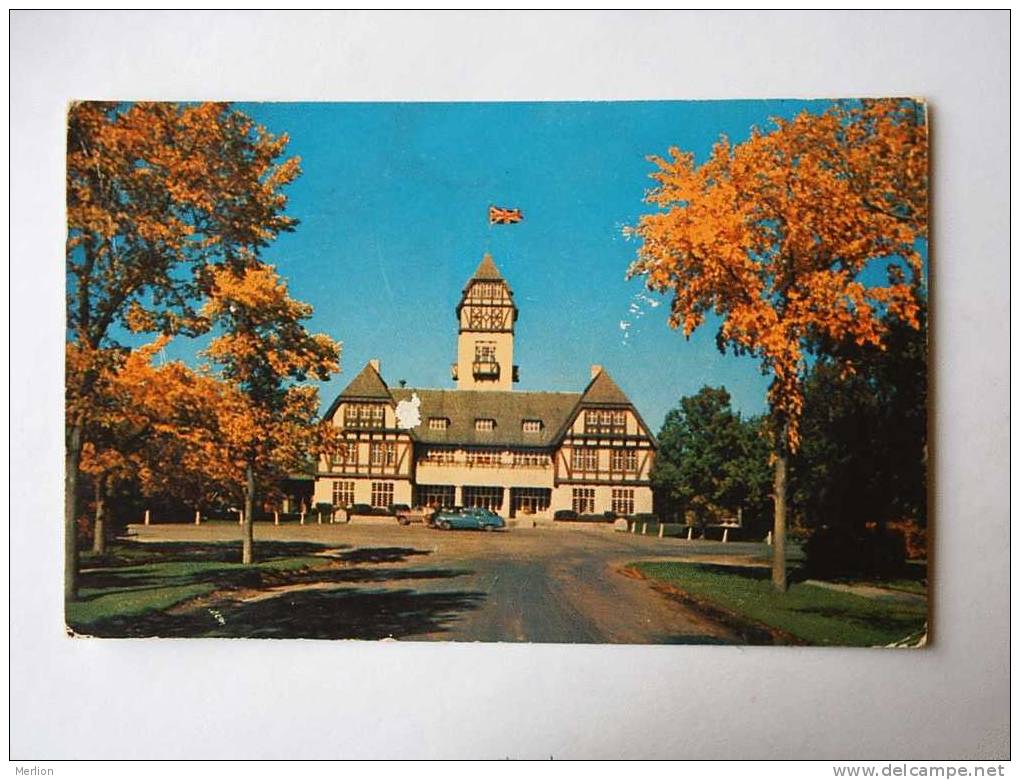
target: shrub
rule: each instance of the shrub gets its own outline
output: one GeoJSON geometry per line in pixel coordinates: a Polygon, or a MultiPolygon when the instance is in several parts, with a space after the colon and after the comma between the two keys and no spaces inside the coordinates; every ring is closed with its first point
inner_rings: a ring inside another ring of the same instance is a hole
{"type": "Polygon", "coordinates": [[[554,512],[554,520],[578,520],[578,513],[572,509],[561,509],[554,512]]]}
{"type": "Polygon", "coordinates": [[[373,508],[369,504],[357,503],[352,505],[349,509],[350,514],[368,515],[373,513],[373,508]]]}
{"type": "Polygon", "coordinates": [[[371,507],[369,514],[376,516],[389,516],[393,514],[390,508],[386,507],[371,507]]]}
{"type": "Polygon", "coordinates": [[[658,523],[658,519],[656,515],[652,513],[638,513],[630,516],[631,520],[639,522],[652,523],[658,523]]]}
{"type": "Polygon", "coordinates": [[[823,526],[815,531],[804,546],[805,566],[809,576],[831,578],[855,576],[894,576],[903,573],[906,559],[906,546],[904,536],[901,532],[889,529],[883,530],[876,528],[857,530],[844,526],[829,527],[823,526]]]}
{"type": "Polygon", "coordinates": [[[610,510],[606,510],[602,515],[603,519],[611,522],[615,520],[617,515],[614,511],[610,510]]]}

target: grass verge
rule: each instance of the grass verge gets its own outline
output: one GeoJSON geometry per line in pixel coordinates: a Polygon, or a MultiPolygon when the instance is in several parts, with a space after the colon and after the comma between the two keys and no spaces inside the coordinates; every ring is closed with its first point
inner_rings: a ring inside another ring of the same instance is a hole
{"type": "Polygon", "coordinates": [[[739,619],[761,625],[806,644],[836,646],[871,646],[891,644],[924,631],[927,615],[927,604],[864,597],[801,583],[793,584],[784,595],[772,590],[768,569],[759,569],[670,562],[643,562],[629,565],[643,576],[672,586],[691,598],[695,605],[702,603],[729,613],[739,619]]]}

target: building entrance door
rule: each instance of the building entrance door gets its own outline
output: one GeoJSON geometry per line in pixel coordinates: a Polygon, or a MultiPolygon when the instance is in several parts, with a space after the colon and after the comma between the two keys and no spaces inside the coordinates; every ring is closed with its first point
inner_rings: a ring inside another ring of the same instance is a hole
{"type": "Polygon", "coordinates": [[[518,514],[527,515],[533,515],[542,513],[548,510],[551,500],[551,489],[543,488],[511,488],[510,518],[515,518],[518,514]]]}

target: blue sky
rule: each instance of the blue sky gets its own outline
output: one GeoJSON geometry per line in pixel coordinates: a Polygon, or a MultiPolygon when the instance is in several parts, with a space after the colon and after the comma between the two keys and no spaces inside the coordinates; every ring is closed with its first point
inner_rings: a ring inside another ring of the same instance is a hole
{"type": "MultiPolygon", "coordinates": [[[[448,368],[455,357],[456,323],[454,312],[463,284],[488,250],[512,286],[520,312],[514,353],[522,375],[518,390],[581,390],[588,380],[590,363],[603,364],[629,395],[651,427],[657,432],[667,410],[705,384],[724,385],[743,414],[762,413],[767,382],[751,359],[719,354],[715,346],[715,323],[709,321],[689,341],[666,325],[668,299],[654,307],[639,280],[624,280],[637,246],[621,233],[649,208],[642,201],[653,166],[645,158],[675,145],[703,159],[722,132],[738,143],[773,116],[791,117],[802,110],[824,111],[825,101],[722,101],[718,102],[516,103],[237,104],[273,132],[290,134],[289,152],[302,158],[303,175],[288,189],[290,214],[301,220],[296,232],[282,236],[264,255],[288,280],[294,296],[315,306],[310,327],[344,342],[343,372],[319,389],[325,407],[370,358],[379,357],[386,381],[424,387],[453,387],[448,368]],[[488,226],[488,204],[521,208],[526,219],[518,225],[488,226]]],[[[181,340],[167,351],[193,362],[196,344],[181,340]]]]}

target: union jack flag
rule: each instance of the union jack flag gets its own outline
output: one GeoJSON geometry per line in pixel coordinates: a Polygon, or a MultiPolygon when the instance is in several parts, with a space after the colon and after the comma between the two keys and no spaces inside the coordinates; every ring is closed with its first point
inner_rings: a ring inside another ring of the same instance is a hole
{"type": "Polygon", "coordinates": [[[489,206],[489,220],[490,224],[512,224],[522,221],[523,215],[521,210],[494,206],[489,206]]]}

